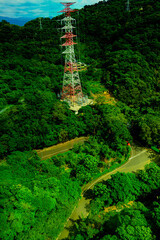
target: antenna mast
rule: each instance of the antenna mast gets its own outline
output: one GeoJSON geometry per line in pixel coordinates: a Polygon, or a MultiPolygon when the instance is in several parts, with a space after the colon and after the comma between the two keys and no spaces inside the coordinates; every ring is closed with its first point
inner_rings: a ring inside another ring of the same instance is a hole
{"type": "Polygon", "coordinates": [[[63,33],[65,33],[61,38],[61,39],[65,39],[65,44],[64,42],[61,46],[65,46],[65,51],[62,52],[65,56],[64,76],[63,78],[62,99],[63,100],[67,102],[70,106],[71,107],[77,105],[83,105],[83,96],[81,84],[78,71],[77,64],[74,51],[74,45],[77,44],[73,39],[77,35],[74,35],[73,30],[75,27],[71,24],[76,20],[71,17],[71,13],[77,11],[72,9],[69,7],[75,3],[76,2],[68,2],[64,3],[60,2],[66,7],[61,11],[59,12],[65,13],[65,18],[61,19],[61,23],[65,25],[61,28],[63,33]]]}

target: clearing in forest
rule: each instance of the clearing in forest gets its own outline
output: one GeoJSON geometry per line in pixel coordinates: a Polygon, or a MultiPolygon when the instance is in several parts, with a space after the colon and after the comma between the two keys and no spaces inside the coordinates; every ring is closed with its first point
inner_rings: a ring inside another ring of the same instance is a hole
{"type": "Polygon", "coordinates": [[[117,101],[108,91],[104,91],[103,93],[99,93],[95,94],[91,93],[91,95],[96,103],[100,104],[104,103],[102,104],[108,104],[115,105],[117,101]]]}
{"type": "Polygon", "coordinates": [[[133,207],[134,201],[130,201],[126,204],[116,206],[114,205],[115,206],[106,207],[104,208],[104,212],[107,213],[111,211],[114,211],[119,212],[125,208],[130,208],[132,205],[133,207]]]}

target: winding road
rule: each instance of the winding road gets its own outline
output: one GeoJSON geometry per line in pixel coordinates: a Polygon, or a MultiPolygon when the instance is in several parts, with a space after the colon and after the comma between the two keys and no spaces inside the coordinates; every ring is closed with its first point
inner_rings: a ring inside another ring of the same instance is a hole
{"type": "Polygon", "coordinates": [[[149,163],[151,162],[151,154],[148,150],[141,147],[138,147],[133,145],[132,148],[132,152],[131,156],[128,161],[128,162],[109,173],[103,175],[97,179],[94,180],[86,185],[83,191],[82,197],[79,201],[77,205],[73,210],[64,227],[64,229],[60,234],[57,239],[58,240],[66,239],[68,237],[69,233],[69,228],[73,225],[73,221],[77,220],[80,217],[86,217],[88,214],[87,207],[90,203],[90,199],[86,199],[84,196],[84,192],[89,189],[92,189],[96,183],[100,182],[100,181],[109,179],[111,176],[117,172],[126,172],[124,173],[131,172],[135,172],[141,169],[144,169],[144,166],[149,163]]]}
{"type": "MultiPolygon", "coordinates": [[[[117,172],[135,172],[141,169],[145,169],[144,168],[145,165],[151,162],[151,153],[146,149],[142,147],[139,147],[135,145],[132,145],[132,149],[131,156],[127,162],[121,166],[110,172],[103,175],[89,183],[83,188],[83,193],[81,198],[78,202],[77,206],[75,206],[69,218],[68,218],[63,230],[59,235],[57,239],[55,240],[60,240],[65,239],[68,237],[69,233],[69,228],[73,225],[73,221],[77,220],[80,217],[86,217],[88,214],[87,207],[90,203],[90,199],[86,199],[84,195],[85,191],[86,191],[93,188],[95,184],[103,180],[107,180],[108,179],[114,174],[117,172]]],[[[45,160],[54,155],[65,152],[73,148],[74,144],[79,143],[84,143],[87,139],[88,141],[88,137],[80,137],[64,143],[58,144],[48,148],[40,150],[36,150],[41,160],[45,160]]]]}

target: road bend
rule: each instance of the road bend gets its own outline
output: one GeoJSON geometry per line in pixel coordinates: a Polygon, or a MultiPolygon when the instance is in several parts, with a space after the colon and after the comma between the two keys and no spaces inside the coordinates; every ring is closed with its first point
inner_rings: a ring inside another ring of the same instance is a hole
{"type": "Polygon", "coordinates": [[[103,181],[101,180],[106,180],[110,178],[111,176],[117,172],[126,172],[124,173],[131,172],[136,172],[136,171],[144,169],[144,166],[149,163],[151,162],[151,154],[148,150],[141,147],[133,146],[132,147],[132,154],[128,161],[123,165],[119,167],[111,172],[103,175],[97,179],[94,180],[86,185],[83,191],[82,197],[79,201],[77,205],[73,210],[72,213],[69,218],[68,218],[63,230],[59,235],[57,239],[57,240],[61,240],[67,238],[69,234],[69,230],[72,225],[73,227],[73,222],[81,217],[87,217],[87,216],[89,213],[87,209],[87,207],[90,203],[90,199],[86,199],[84,196],[84,192],[89,189],[92,189],[96,183],[103,181]]]}

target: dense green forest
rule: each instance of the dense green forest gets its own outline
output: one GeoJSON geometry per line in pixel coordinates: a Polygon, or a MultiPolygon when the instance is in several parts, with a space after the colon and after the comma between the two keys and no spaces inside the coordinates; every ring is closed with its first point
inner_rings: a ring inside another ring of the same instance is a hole
{"type": "MultiPolygon", "coordinates": [[[[61,16],[53,18],[42,18],[42,30],[39,25],[39,19],[32,20],[21,27],[12,25],[5,21],[0,22],[0,80],[1,86],[0,93],[0,155],[1,185],[2,199],[0,203],[3,228],[1,238],[5,240],[20,239],[55,239],[80,196],[83,185],[105,170],[109,170],[115,164],[120,164],[128,158],[129,150],[125,141],[137,140],[147,147],[153,145],[160,147],[160,33],[160,2],[153,0],[145,0],[130,1],[130,11],[126,12],[126,0],[110,0],[86,7],[72,14],[77,23],[77,39],[76,56],[87,65],[87,70],[80,73],[83,91],[91,98],[93,93],[100,93],[107,90],[116,100],[116,104],[105,104],[102,98],[93,105],[82,107],[77,114],[70,110],[67,103],[60,101],[60,97],[62,86],[64,60],[61,56],[60,38],[62,34],[59,30],[61,16]],[[90,135],[89,141],[83,146],[75,146],[73,150],[65,154],[60,154],[42,163],[33,150],[46,147],[78,137],[90,135]]],[[[87,219],[83,219],[77,222],[71,237],[78,240],[89,239],[126,239],[154,239],[158,236],[159,220],[159,166],[150,165],[145,171],[135,174],[118,174],[112,177],[112,180],[96,185],[92,193],[91,212],[87,219]],[[118,203],[122,204],[126,201],[135,201],[129,209],[104,215],[104,208],[118,203]],[[124,184],[127,180],[128,184],[124,192],[124,184]],[[113,186],[112,182],[123,184],[113,186]],[[133,218],[136,225],[130,223],[133,218]],[[108,232],[103,233],[108,225],[108,232]],[[148,196],[153,196],[150,201],[148,196]],[[111,230],[112,223],[115,227],[111,230]],[[157,176],[155,182],[153,176],[157,176]],[[129,225],[126,231],[125,225],[129,225]]]]}
{"type": "MultiPolygon", "coordinates": [[[[78,53],[80,53],[81,61],[89,65],[88,70],[80,73],[83,87],[83,91],[89,95],[91,90],[89,82],[100,82],[118,99],[117,106],[124,115],[127,121],[131,135],[136,136],[138,140],[146,144],[160,145],[160,95],[159,91],[160,87],[159,60],[160,47],[159,14],[160,6],[159,2],[151,0],[143,1],[131,1],[131,12],[125,11],[125,1],[112,0],[105,3],[101,2],[92,6],[86,6],[78,13],[73,13],[73,17],[77,18],[78,34],[80,40],[78,53]]],[[[42,19],[43,29],[39,29],[39,20],[36,19],[27,23],[22,27],[11,25],[5,21],[0,22],[1,56],[1,99],[0,103],[1,111],[0,118],[2,129],[0,153],[2,157],[15,150],[27,150],[49,146],[68,139],[83,135],[88,134],[87,126],[81,118],[70,111],[67,105],[59,101],[58,97],[61,91],[63,75],[63,59],[61,62],[61,56],[60,39],[61,33],[57,34],[58,30],[60,26],[57,20],[61,17],[57,17],[52,19],[42,19]]],[[[91,111],[83,109],[88,114],[94,111],[91,105],[91,111]]]]}
{"type": "Polygon", "coordinates": [[[160,186],[160,168],[155,164],[152,163],[146,166],[145,170],[139,171],[136,175],[133,173],[118,173],[112,176],[112,178],[96,185],[95,186],[92,192],[86,193],[87,196],[92,199],[90,207],[90,212],[87,218],[78,219],[71,231],[71,240],[87,240],[91,239],[112,240],[139,240],[137,239],[146,240],[159,239],[160,215],[160,194],[159,190],[160,186]]]}
{"type": "Polygon", "coordinates": [[[63,228],[63,224],[72,211],[72,207],[80,196],[81,190],[77,180],[73,180],[68,176],[71,175],[62,168],[57,167],[51,160],[45,161],[39,161],[39,158],[33,153],[16,151],[7,157],[7,162],[3,162],[0,169],[1,173],[0,177],[1,181],[1,192],[2,196],[1,201],[1,226],[3,230],[1,233],[0,238],[5,240],[18,239],[46,239],[50,237],[50,239],[55,239],[59,232],[63,228]]]}

